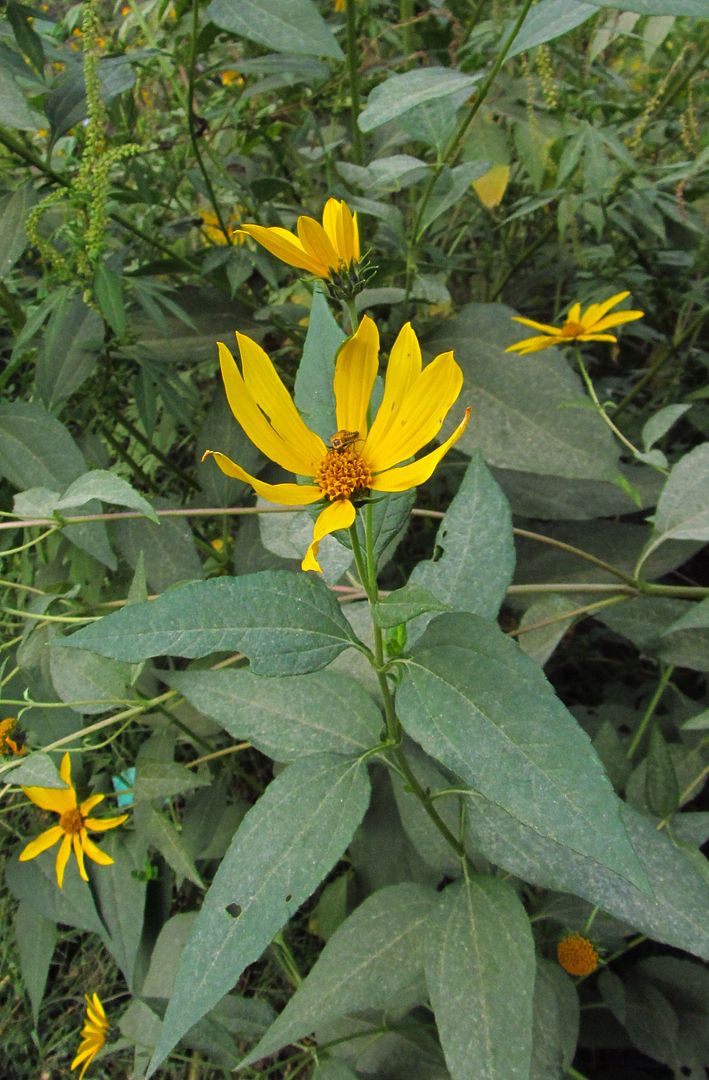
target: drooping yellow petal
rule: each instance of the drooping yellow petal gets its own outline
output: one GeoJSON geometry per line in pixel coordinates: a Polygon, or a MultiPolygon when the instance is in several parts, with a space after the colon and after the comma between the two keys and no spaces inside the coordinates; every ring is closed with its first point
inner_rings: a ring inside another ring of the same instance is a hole
{"type": "Polygon", "coordinates": [[[596,321],[588,329],[595,333],[598,333],[616,326],[643,318],[645,313],[639,310],[630,310],[626,311],[621,311],[596,321]]]}
{"type": "Polygon", "coordinates": [[[48,828],[27,844],[19,856],[19,861],[25,862],[34,858],[58,842],[64,835],[63,829],[58,825],[48,828]]]}
{"type": "Polygon", "coordinates": [[[100,819],[87,817],[84,822],[85,828],[95,831],[105,831],[122,825],[129,817],[128,813],[121,815],[100,819]]]}
{"type": "Polygon", "coordinates": [[[320,269],[316,272],[319,277],[327,278],[331,269],[337,270],[341,260],[322,225],[312,218],[303,215],[297,219],[297,230],[298,236],[305,250],[320,269]]]}
{"type": "Polygon", "coordinates": [[[63,882],[66,866],[70,855],[72,844],[72,839],[71,834],[65,834],[58,850],[55,867],[56,875],[59,889],[63,888],[63,882]]]}
{"type": "Polygon", "coordinates": [[[243,378],[247,388],[261,411],[267,415],[271,425],[287,445],[297,448],[298,455],[302,454],[312,470],[304,475],[312,475],[326,452],[326,448],[321,438],[309,429],[298,412],[291,397],[266,352],[252,339],[238,332],[236,336],[242,363],[243,378]]]}
{"type": "Polygon", "coordinates": [[[406,465],[390,469],[376,476],[371,485],[371,489],[386,492],[397,492],[411,489],[423,483],[431,476],[437,465],[442,458],[461,436],[465,430],[469,421],[471,409],[467,408],[464,418],[447,440],[434,450],[419,460],[406,465]]]}
{"type": "Polygon", "coordinates": [[[314,527],[313,541],[308,548],[301,564],[301,569],[305,571],[320,571],[321,567],[317,561],[317,555],[320,543],[325,536],[341,529],[349,528],[355,520],[356,512],[354,505],[347,499],[333,501],[324,508],[316,520],[314,527]]]}
{"type": "Polygon", "coordinates": [[[271,426],[248,389],[232,355],[227,346],[219,341],[218,346],[221,371],[229,405],[234,416],[248,437],[265,455],[288,471],[303,475],[310,475],[310,456],[302,452],[299,447],[286,443],[271,426]]]}
{"type": "Polygon", "coordinates": [[[82,816],[86,816],[98,805],[105,799],[105,794],[95,794],[89,797],[82,802],[79,807],[82,816]]]}
{"type": "Polygon", "coordinates": [[[463,381],[462,372],[451,351],[439,355],[426,367],[404,398],[395,420],[378,442],[368,439],[362,452],[374,472],[379,473],[410,457],[436,437],[450,408],[459,395],[463,381]]]}
{"type": "Polygon", "coordinates": [[[280,227],[266,227],[253,224],[242,224],[239,231],[249,235],[274,256],[287,264],[306,271],[317,276],[327,276],[322,273],[323,268],[303,246],[302,242],[295,235],[280,227]]]}
{"type": "Polygon", "coordinates": [[[530,328],[539,330],[547,334],[554,335],[561,335],[561,329],[549,324],[542,323],[520,316],[513,316],[511,320],[530,328]]]}
{"type": "Polygon", "coordinates": [[[418,340],[411,324],[407,322],[401,329],[391,351],[386,371],[383,397],[367,437],[371,446],[381,442],[399,414],[406,396],[421,373],[422,363],[421,351],[418,340]]]}
{"type": "Polygon", "coordinates": [[[358,433],[364,439],[367,431],[367,415],[373,387],[378,368],[379,338],[377,327],[369,316],[364,315],[355,334],[344,343],[337,356],[334,378],[334,391],[336,403],[337,428],[358,433]]]}
{"type": "Polygon", "coordinates": [[[95,862],[101,865],[107,866],[113,864],[114,860],[100,848],[82,831],[81,841],[85,854],[95,862]]]}
{"type": "Polygon", "coordinates": [[[78,834],[73,834],[72,841],[74,854],[76,858],[80,874],[80,875],[85,881],[89,881],[84,862],[84,855],[81,842],[78,834]]]}
{"type": "Polygon", "coordinates": [[[278,504],[299,506],[309,505],[323,497],[320,488],[313,485],[299,485],[294,483],[270,484],[260,480],[247,472],[227,456],[217,451],[207,450],[202,457],[203,462],[208,456],[213,457],[221,470],[225,475],[241,480],[253,487],[257,494],[268,501],[278,504]]]}

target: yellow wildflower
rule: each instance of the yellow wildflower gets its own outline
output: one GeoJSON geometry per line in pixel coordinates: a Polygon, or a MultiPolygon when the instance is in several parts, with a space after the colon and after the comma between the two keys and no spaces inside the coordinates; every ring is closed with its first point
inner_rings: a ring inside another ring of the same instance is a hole
{"type": "Polygon", "coordinates": [[[126,4],[121,7],[120,12],[121,16],[125,18],[131,13],[132,9],[129,4],[126,4]]]}
{"type": "Polygon", "coordinates": [[[239,228],[236,224],[230,221],[225,222],[228,238],[222,229],[216,214],[206,211],[199,211],[199,216],[202,221],[202,230],[204,234],[213,244],[220,245],[224,245],[230,241],[235,244],[244,244],[246,237],[240,233],[239,228]]]}
{"type": "Polygon", "coordinates": [[[245,81],[243,76],[237,71],[232,69],[228,69],[220,72],[220,79],[223,86],[227,87],[232,85],[243,86],[245,81]]]}
{"type": "Polygon", "coordinates": [[[565,344],[572,340],[585,341],[605,341],[614,343],[618,340],[614,335],[603,333],[608,329],[643,317],[645,312],[637,310],[623,310],[611,315],[607,314],[611,309],[630,295],[629,291],[623,291],[600,303],[593,303],[581,314],[581,303],[575,302],[570,309],[566,320],[561,328],[537,322],[523,317],[515,316],[512,320],[526,326],[541,331],[543,336],[535,336],[524,339],[508,347],[505,351],[526,354],[540,351],[552,345],[565,344]]]}
{"type": "Polygon", "coordinates": [[[17,728],[15,718],[9,717],[0,721],[0,756],[23,756],[27,751],[24,743],[25,735],[17,728]]]}
{"type": "Polygon", "coordinates": [[[209,450],[202,457],[213,456],[223,473],[250,484],[259,495],[274,503],[301,506],[326,501],[315,523],[313,539],[302,561],[302,570],[321,570],[316,558],[320,541],[328,534],[351,527],[357,517],[354,502],[371,492],[396,492],[411,489],[426,481],[446,453],[463,434],[470,416],[469,408],[450,437],[420,460],[401,465],[438,435],[446,415],[460,394],[464,375],[450,351],[439,355],[423,369],[420,346],[411,325],[407,323],[401,330],[391,352],[385,378],[382,402],[370,426],[367,417],[378,368],[379,336],[375,323],[364,315],[355,334],[344,343],[337,356],[334,378],[337,429],[328,445],[304,423],[266,352],[255,342],[238,331],[236,335],[242,362],[241,372],[226,344],[218,343],[222,375],[230,408],[250,440],[269,458],[286,470],[310,479],[310,484],[287,483],[269,484],[255,478],[221,452],[209,450]]]}
{"type": "Polygon", "coordinates": [[[243,224],[241,229],[279,259],[290,265],[308,272],[317,277],[327,280],[358,263],[360,259],[359,235],[356,212],[352,213],[345,202],[330,198],[324,207],[322,225],[309,216],[300,216],[297,221],[297,235],[279,227],[266,227],[254,224],[243,224]]]}
{"type": "Polygon", "coordinates": [[[334,0],[333,4],[333,8],[335,12],[340,13],[345,11],[346,7],[346,0],[334,0]]]}
{"type": "Polygon", "coordinates": [[[95,992],[91,997],[84,995],[87,1004],[85,1022],[81,1032],[81,1041],[76,1055],[71,1065],[72,1071],[82,1065],[81,1071],[77,1080],[82,1080],[87,1069],[97,1054],[104,1046],[109,1026],[103,1006],[97,994],[95,992]]]}
{"type": "Polygon", "coordinates": [[[570,933],[557,943],[557,959],[562,968],[570,974],[576,976],[585,976],[593,973],[599,966],[599,954],[595,947],[589,939],[577,933],[570,933]]]}
{"type": "Polygon", "coordinates": [[[58,774],[68,787],[61,789],[33,786],[21,788],[25,794],[37,807],[59,814],[59,823],[42,832],[38,837],[26,845],[18,858],[23,862],[31,860],[61,840],[56,860],[56,875],[59,888],[63,888],[63,878],[72,847],[83,879],[88,881],[84,860],[85,855],[100,865],[111,865],[115,861],[88,838],[87,830],[104,831],[117,827],[127,820],[128,815],[100,819],[89,817],[90,811],[106,798],[103,794],[92,795],[79,804],[71,778],[71,765],[69,753],[64,753],[58,774]]]}

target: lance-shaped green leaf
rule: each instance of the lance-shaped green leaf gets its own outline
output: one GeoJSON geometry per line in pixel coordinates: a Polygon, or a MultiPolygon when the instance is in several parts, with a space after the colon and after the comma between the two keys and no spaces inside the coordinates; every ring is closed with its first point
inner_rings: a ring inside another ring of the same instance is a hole
{"type": "Polygon", "coordinates": [[[268,944],[339,859],[364,815],[369,797],[369,783],[365,764],[339,755],[320,754],[296,762],[279,775],[245,817],[215,877],[180,958],[173,994],[166,1014],[159,1043],[151,1065],[151,1075],[185,1033],[227,993],[247,965],[257,960],[268,944]]]}
{"type": "Polygon", "coordinates": [[[358,123],[362,132],[368,132],[410,111],[423,103],[456,95],[467,96],[479,76],[471,76],[447,68],[432,66],[390,76],[371,91],[367,104],[360,114],[358,123]]]}
{"type": "Polygon", "coordinates": [[[37,1024],[39,1012],[46,987],[49,969],[57,938],[57,927],[54,922],[46,918],[24,901],[17,906],[14,921],[15,934],[20,960],[20,969],[24,985],[30,998],[35,1025],[37,1024]]]}
{"type": "Polygon", "coordinates": [[[426,588],[410,581],[403,587],[392,592],[378,602],[374,610],[374,618],[377,625],[383,628],[393,628],[400,624],[408,622],[425,612],[441,612],[449,609],[448,604],[439,600],[426,588]]]}
{"type": "Polygon", "coordinates": [[[541,44],[555,39],[575,28],[597,13],[592,3],[586,3],[579,0],[541,0],[528,13],[519,32],[506,56],[506,60],[541,44]]]}
{"type": "Polygon", "coordinates": [[[55,509],[62,511],[82,507],[94,499],[135,510],[143,514],[152,521],[159,525],[159,519],[150,503],[125,480],[117,475],[106,470],[93,470],[80,477],[69,486],[55,505],[55,509]]]}
{"type": "Polygon", "coordinates": [[[646,881],[619,816],[619,803],[589,739],[558,698],[538,667],[496,626],[472,614],[456,613],[437,617],[422,636],[404,668],[404,675],[397,697],[397,709],[404,728],[430,754],[475,789],[541,835],[573,851],[586,855],[645,888],[646,881]]]}
{"type": "Polygon", "coordinates": [[[337,429],[333,384],[335,358],[345,336],[332,314],[322,289],[318,286],[314,292],[302,357],[295,380],[294,395],[296,405],[306,424],[327,442],[337,429]]]}
{"type": "Polygon", "coordinates": [[[265,679],[246,669],[224,669],[215,671],[187,671],[166,676],[166,681],[204,714],[215,720],[236,739],[248,739],[262,752],[279,761],[290,761],[305,755],[329,751],[352,755],[365,752],[378,743],[383,723],[381,712],[370,695],[351,677],[330,671],[312,672],[304,675],[265,679]]]}
{"type": "Polygon", "coordinates": [[[113,658],[134,662],[163,654],[194,658],[225,650],[240,650],[249,658],[254,673],[271,676],[300,674],[327,666],[342,650],[358,642],[332,593],[315,576],[278,571],[265,571],[251,575],[194,582],[167,592],[152,602],[130,605],[62,640],[61,645],[89,650],[113,658]]]}
{"type": "Polygon", "coordinates": [[[620,804],[622,820],[651,887],[650,893],[636,887],[620,873],[612,871],[600,861],[577,854],[522,824],[500,807],[479,796],[470,796],[471,805],[466,824],[466,835],[472,849],[482,854],[497,865],[532,884],[577,895],[656,940],[709,959],[709,891],[707,887],[706,861],[701,854],[681,847],[663,830],[658,832],[656,820],[649,819],[628,805],[620,804]]]}
{"type": "Polygon", "coordinates": [[[528,1080],[532,1053],[532,1006],[536,970],[533,938],[525,910],[509,884],[488,876],[472,875],[446,889],[431,917],[425,939],[425,966],[427,983],[443,1049],[452,1080],[528,1080]]]}
{"type": "Polygon", "coordinates": [[[681,458],[673,468],[661,493],[654,520],[656,534],[645,549],[641,562],[645,562],[651,553],[661,544],[671,539],[709,540],[709,441],[697,447],[681,458]]]}
{"type": "Polygon", "coordinates": [[[572,980],[558,965],[546,960],[538,959],[534,992],[533,1041],[530,1080],[562,1080],[575,1055],[579,1024],[579,1000],[572,980]]]}
{"type": "Polygon", "coordinates": [[[434,559],[420,562],[413,571],[410,581],[429,590],[440,600],[458,610],[468,610],[487,618],[495,619],[514,572],[515,552],[510,508],[503,492],[487,468],[481,452],[476,449],[467,468],[460,487],[439,527],[434,544],[434,559]]]}
{"type": "Polygon", "coordinates": [[[22,786],[40,786],[55,789],[66,789],[66,785],[59,775],[57,768],[49,754],[38,751],[21,760],[14,768],[12,761],[2,763],[10,766],[10,771],[5,772],[1,769],[2,782],[22,786]]]}
{"type": "Polygon", "coordinates": [[[109,934],[109,949],[114,959],[122,971],[128,985],[132,986],[136,960],[143,931],[143,918],[147,885],[138,875],[144,864],[145,849],[135,834],[109,833],[102,845],[103,850],[114,859],[114,864],[109,874],[101,866],[91,870],[92,887],[98,899],[101,915],[109,934]]]}
{"type": "Polygon", "coordinates": [[[342,58],[342,51],[332,32],[311,0],[242,0],[237,6],[227,0],[213,0],[207,11],[207,18],[223,29],[282,53],[329,57],[338,60],[342,58]]]}
{"type": "Polygon", "coordinates": [[[437,895],[432,890],[410,881],[381,889],[365,900],[331,937],[314,966],[280,1015],[258,1044],[241,1063],[242,1067],[269,1055],[313,1031],[323,1022],[352,1012],[393,1006],[402,1008],[421,1000],[423,984],[423,946],[426,922],[437,895]]]}

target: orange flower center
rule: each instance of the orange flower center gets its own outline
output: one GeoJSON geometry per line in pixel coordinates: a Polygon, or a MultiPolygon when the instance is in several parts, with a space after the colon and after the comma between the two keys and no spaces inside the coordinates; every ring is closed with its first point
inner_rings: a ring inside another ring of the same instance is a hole
{"type": "Polygon", "coordinates": [[[557,944],[557,958],[559,963],[565,971],[572,975],[579,976],[589,975],[597,969],[599,961],[599,954],[590,940],[578,934],[570,934],[557,944]]]}
{"type": "Polygon", "coordinates": [[[79,833],[84,825],[84,819],[78,807],[66,811],[61,816],[59,824],[64,832],[71,835],[79,833]]]}
{"type": "Polygon", "coordinates": [[[566,321],[561,330],[562,337],[574,338],[587,332],[587,331],[583,324],[578,322],[566,321]]]}
{"type": "Polygon", "coordinates": [[[352,445],[340,450],[331,449],[321,461],[315,479],[324,494],[331,500],[348,498],[358,492],[368,489],[373,481],[370,467],[352,445]]]}

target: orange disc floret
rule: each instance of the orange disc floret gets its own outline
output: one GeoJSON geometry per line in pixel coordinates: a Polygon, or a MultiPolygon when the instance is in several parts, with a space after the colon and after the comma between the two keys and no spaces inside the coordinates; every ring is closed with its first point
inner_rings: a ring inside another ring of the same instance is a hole
{"type": "Polygon", "coordinates": [[[557,943],[557,959],[562,968],[570,974],[576,976],[586,976],[592,974],[599,966],[599,954],[592,942],[587,938],[577,933],[570,933],[557,943]]]}

